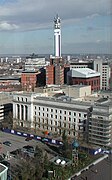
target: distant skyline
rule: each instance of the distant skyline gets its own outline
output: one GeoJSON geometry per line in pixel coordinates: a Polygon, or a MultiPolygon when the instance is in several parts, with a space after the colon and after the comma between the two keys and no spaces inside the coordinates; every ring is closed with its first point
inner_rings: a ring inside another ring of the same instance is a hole
{"type": "Polygon", "coordinates": [[[111,33],[112,29],[112,8],[111,0],[55,0],[57,1],[51,0],[0,0],[0,54],[29,54],[33,53],[40,54],[53,54],[53,23],[54,17],[58,14],[61,19],[62,43],[62,53],[65,54],[89,53],[106,54],[112,54],[112,37],[111,33]]]}

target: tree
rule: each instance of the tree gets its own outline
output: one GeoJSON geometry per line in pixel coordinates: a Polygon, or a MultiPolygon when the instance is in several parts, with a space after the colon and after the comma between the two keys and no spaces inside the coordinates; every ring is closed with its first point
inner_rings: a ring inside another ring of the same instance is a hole
{"type": "Polygon", "coordinates": [[[10,110],[8,114],[7,114],[2,122],[2,126],[5,127],[12,128],[13,124],[13,116],[11,111],[10,110]]]}
{"type": "Polygon", "coordinates": [[[72,156],[72,149],[68,142],[68,140],[65,130],[64,130],[62,135],[62,139],[63,143],[62,150],[63,156],[66,158],[70,158],[71,160],[72,156]]]}
{"type": "Polygon", "coordinates": [[[44,158],[43,151],[40,147],[36,146],[34,155],[34,159],[35,173],[35,177],[39,180],[41,180],[44,172],[44,158]]]}
{"type": "Polygon", "coordinates": [[[14,171],[13,174],[15,180],[31,180],[29,179],[35,180],[35,167],[34,167],[32,159],[28,158],[23,158],[25,159],[20,159],[20,160],[19,164],[14,167],[13,170],[14,171]]]}

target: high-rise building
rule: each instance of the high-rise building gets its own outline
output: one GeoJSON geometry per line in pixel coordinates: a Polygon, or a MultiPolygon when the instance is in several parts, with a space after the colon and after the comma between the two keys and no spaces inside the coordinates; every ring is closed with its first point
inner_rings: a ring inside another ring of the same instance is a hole
{"type": "Polygon", "coordinates": [[[54,56],[57,57],[61,57],[61,21],[58,15],[54,18],[54,56]]]}
{"type": "Polygon", "coordinates": [[[54,18],[54,56],[50,56],[50,66],[47,66],[46,69],[46,82],[47,86],[49,84],[55,84],[60,85],[64,84],[64,62],[62,57],[61,56],[61,21],[58,15],[54,18]]]}

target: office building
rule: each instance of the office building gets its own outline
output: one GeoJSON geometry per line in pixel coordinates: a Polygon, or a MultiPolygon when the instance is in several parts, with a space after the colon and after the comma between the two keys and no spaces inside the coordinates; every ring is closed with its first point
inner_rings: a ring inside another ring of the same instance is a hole
{"type": "Polygon", "coordinates": [[[72,70],[68,71],[67,76],[67,84],[70,85],[91,85],[91,90],[94,91],[99,91],[100,89],[100,73],[97,72],[91,69],[87,68],[73,68],[75,69],[70,69],[72,70]]]}
{"type": "Polygon", "coordinates": [[[34,129],[38,129],[42,131],[47,131],[52,133],[62,134],[64,130],[65,130],[68,136],[74,137],[74,136],[78,139],[83,140],[86,142],[97,145],[102,146],[111,146],[112,144],[112,119],[111,121],[112,115],[112,103],[110,99],[98,97],[97,100],[88,101],[83,99],[83,101],[74,100],[68,96],[66,96],[63,94],[56,94],[56,96],[52,96],[47,97],[46,94],[26,93],[21,92],[21,93],[14,94],[13,101],[13,111],[14,127],[25,127],[34,129]]]}
{"type": "Polygon", "coordinates": [[[100,73],[100,89],[102,90],[106,90],[110,89],[110,83],[111,79],[110,78],[111,74],[110,65],[108,62],[109,61],[104,61],[101,59],[94,59],[96,60],[90,59],[92,60],[87,60],[89,61],[85,60],[85,61],[81,60],[73,61],[71,59],[70,65],[70,69],[75,68],[89,68],[94,70],[100,73]]]}

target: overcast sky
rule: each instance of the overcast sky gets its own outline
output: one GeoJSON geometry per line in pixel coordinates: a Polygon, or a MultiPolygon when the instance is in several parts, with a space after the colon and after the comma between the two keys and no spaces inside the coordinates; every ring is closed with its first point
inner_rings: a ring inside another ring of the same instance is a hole
{"type": "Polygon", "coordinates": [[[111,33],[112,29],[112,4],[111,0],[0,0],[0,54],[20,54],[24,53],[28,54],[32,53],[43,54],[53,54],[53,20],[57,13],[61,19],[62,43],[62,53],[75,53],[112,53],[111,48],[112,50],[112,37],[111,33]]]}

